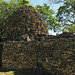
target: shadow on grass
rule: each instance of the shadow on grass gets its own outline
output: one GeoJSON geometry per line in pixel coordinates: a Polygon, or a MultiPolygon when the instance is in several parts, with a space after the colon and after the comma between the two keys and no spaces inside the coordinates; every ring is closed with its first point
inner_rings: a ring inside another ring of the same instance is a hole
{"type": "Polygon", "coordinates": [[[0,72],[4,72],[15,71],[15,70],[8,69],[6,68],[1,68],[0,66],[0,72]]]}
{"type": "Polygon", "coordinates": [[[19,70],[21,69],[14,70],[6,69],[1,69],[0,67],[0,72],[5,72],[14,71],[14,74],[12,75],[52,75],[54,74],[50,73],[46,70],[45,69],[41,70],[32,68],[28,69],[23,69],[19,70]]]}

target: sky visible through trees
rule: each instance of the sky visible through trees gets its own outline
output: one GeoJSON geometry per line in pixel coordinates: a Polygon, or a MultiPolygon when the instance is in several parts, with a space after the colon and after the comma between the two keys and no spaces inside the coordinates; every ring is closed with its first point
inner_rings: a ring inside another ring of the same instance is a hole
{"type": "MultiPolygon", "coordinates": [[[[49,1],[50,0],[29,0],[31,5],[35,6],[38,5],[43,5],[43,3],[47,3],[48,5],[49,1]]],[[[49,8],[53,9],[57,14],[59,7],[63,5],[63,3],[59,4],[51,4],[51,7],[49,8]]],[[[57,32],[55,32],[52,30],[48,30],[49,34],[56,35],[57,32]]],[[[59,32],[59,34],[61,33],[63,32],[59,32]]]]}
{"type": "Polygon", "coordinates": [[[7,13],[12,14],[14,10],[18,9],[16,8],[27,6],[25,5],[29,6],[29,5],[38,11],[39,15],[40,14],[47,25],[47,27],[50,35],[51,33],[53,35],[58,34],[64,32],[74,32],[75,30],[75,19],[74,21],[75,17],[75,14],[74,16],[75,12],[75,1],[73,0],[1,0],[0,2],[3,1],[5,1],[5,3],[1,2],[4,3],[0,5],[2,7],[0,8],[1,12],[0,14],[1,18],[0,19],[2,20],[0,24],[2,25],[0,27],[2,32],[1,33],[3,32],[3,28],[1,28],[5,25],[6,21],[7,19],[8,21],[8,15],[4,15],[7,13]],[[11,13],[8,12],[12,11],[11,12],[11,13]],[[8,5],[10,6],[7,6],[8,5]]]}
{"type": "MultiPolygon", "coordinates": [[[[49,1],[50,0],[29,0],[31,5],[33,5],[35,7],[37,5],[43,5],[43,3],[47,3],[48,5],[49,1]]],[[[62,5],[64,4],[51,4],[50,8],[54,10],[54,12],[58,13],[57,12],[58,8],[62,5]]],[[[56,35],[57,32],[55,32],[52,30],[48,30],[49,34],[56,35]]],[[[9,0],[3,0],[6,1],[11,1],[9,0]]],[[[61,32],[60,32],[58,33],[63,33],[61,32]]]]}

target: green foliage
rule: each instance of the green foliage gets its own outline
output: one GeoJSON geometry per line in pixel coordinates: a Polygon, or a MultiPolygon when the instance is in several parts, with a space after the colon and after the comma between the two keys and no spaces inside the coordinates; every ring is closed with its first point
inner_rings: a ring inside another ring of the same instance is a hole
{"type": "Polygon", "coordinates": [[[29,5],[29,1],[27,0],[16,0],[17,4],[18,9],[19,8],[22,7],[26,7],[24,6],[29,5]]]}
{"type": "Polygon", "coordinates": [[[3,33],[5,24],[7,20],[7,17],[9,16],[7,16],[10,11],[8,10],[9,4],[8,2],[4,2],[4,1],[0,3],[0,37],[3,33]]]}
{"type": "Polygon", "coordinates": [[[32,7],[34,6],[30,5],[28,0],[10,0],[9,2],[2,0],[0,2],[0,36],[2,39],[2,35],[3,35],[6,23],[11,15],[14,14],[12,13],[18,9],[18,8],[28,6],[32,7]]]}
{"type": "Polygon", "coordinates": [[[49,30],[50,28],[52,30],[53,29],[55,31],[59,30],[60,25],[61,24],[57,23],[57,21],[56,17],[52,16],[52,15],[56,13],[51,9],[50,10],[50,6],[48,6],[48,5],[44,3],[44,5],[42,6],[38,5],[37,4],[36,9],[40,14],[47,25],[49,30]]]}
{"type": "Polygon", "coordinates": [[[63,32],[75,32],[75,25],[67,25],[63,30],[63,32]]]}
{"type": "Polygon", "coordinates": [[[62,29],[63,32],[64,30],[67,31],[65,30],[70,31],[75,31],[74,24],[75,26],[75,0],[49,0],[51,4],[52,3],[56,4],[60,3],[63,3],[63,6],[60,6],[59,10],[58,8],[58,12],[56,16],[58,20],[58,21],[61,25],[62,29]]]}
{"type": "Polygon", "coordinates": [[[62,2],[60,3],[64,3],[63,6],[61,6],[58,10],[58,12],[56,16],[63,29],[61,30],[65,31],[63,30],[71,31],[75,31],[75,26],[74,28],[75,22],[75,0],[50,0],[48,1],[52,2],[56,4],[62,2]]]}
{"type": "Polygon", "coordinates": [[[63,3],[65,4],[58,9],[57,18],[58,20],[62,25],[64,29],[68,29],[70,31],[75,31],[73,27],[75,24],[75,18],[74,20],[75,16],[75,1],[73,0],[69,1],[71,0],[69,0],[63,3]],[[70,27],[70,28],[69,29],[69,27],[70,27]]]}
{"type": "Polygon", "coordinates": [[[0,3],[4,2],[2,1],[4,0],[0,0],[0,3]]]}
{"type": "Polygon", "coordinates": [[[8,3],[10,2],[2,1],[0,4],[0,35],[2,38],[2,34],[3,35],[6,23],[8,20],[10,15],[12,15],[13,11],[15,11],[17,7],[17,3],[12,1],[13,2],[8,3]]]}

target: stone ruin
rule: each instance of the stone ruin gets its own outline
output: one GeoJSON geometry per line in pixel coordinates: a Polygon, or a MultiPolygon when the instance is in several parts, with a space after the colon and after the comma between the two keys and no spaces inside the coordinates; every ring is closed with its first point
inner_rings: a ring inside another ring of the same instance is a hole
{"type": "Polygon", "coordinates": [[[30,7],[29,7],[25,6],[27,7],[22,7],[16,11],[15,10],[12,16],[8,16],[10,17],[6,25],[5,30],[5,34],[6,40],[15,41],[26,41],[39,40],[37,41],[42,40],[50,39],[63,38],[67,38],[74,37],[75,35],[73,32],[65,32],[61,34],[56,36],[52,35],[49,35],[48,33],[47,26],[40,15],[34,8],[30,7]]]}
{"type": "MultiPolygon", "coordinates": [[[[42,67],[46,69],[51,73],[53,73],[50,75],[74,75],[74,67],[75,45],[75,33],[71,32],[67,33],[68,32],[65,32],[59,35],[53,36],[54,35],[49,35],[47,30],[47,26],[46,25],[39,14],[36,11],[36,10],[30,7],[22,7],[13,13],[13,16],[10,16],[8,23],[6,25],[5,35],[6,39],[5,41],[0,43],[0,66],[2,66],[2,68],[15,69],[22,69],[31,68],[35,68],[37,63],[41,63],[42,67]]],[[[38,67],[40,67],[39,65],[38,67]]]]}
{"type": "Polygon", "coordinates": [[[20,41],[24,39],[25,41],[25,36],[27,36],[28,35],[31,40],[35,39],[35,35],[36,36],[39,34],[48,34],[47,27],[47,26],[41,17],[39,13],[38,15],[38,13],[34,8],[30,7],[26,7],[28,6],[24,7],[23,7],[19,9],[13,13],[13,16],[10,16],[10,17],[7,24],[6,25],[5,33],[7,40],[11,40],[12,42],[12,40],[16,41],[20,41]]]}

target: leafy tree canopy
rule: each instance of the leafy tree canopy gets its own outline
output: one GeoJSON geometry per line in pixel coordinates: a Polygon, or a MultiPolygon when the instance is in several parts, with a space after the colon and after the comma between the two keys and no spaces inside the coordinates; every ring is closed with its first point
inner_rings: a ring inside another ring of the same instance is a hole
{"type": "Polygon", "coordinates": [[[44,3],[44,5],[42,6],[38,5],[36,6],[36,10],[39,12],[46,24],[47,24],[49,30],[50,29],[55,31],[59,30],[60,25],[57,21],[56,17],[52,16],[53,15],[56,13],[51,9],[50,10],[50,6],[48,6],[48,5],[44,3]]]}
{"type": "Polygon", "coordinates": [[[8,22],[9,16],[11,16],[13,12],[17,10],[17,9],[26,5],[29,6],[34,7],[31,5],[29,5],[29,1],[27,0],[10,0],[9,2],[2,0],[0,0],[0,35],[1,39],[4,32],[4,30],[7,20],[8,22]]]}
{"type": "Polygon", "coordinates": [[[55,13],[54,12],[51,8],[50,10],[50,6],[47,6],[47,4],[42,5],[44,6],[37,5],[37,7],[36,8],[31,5],[30,4],[28,0],[11,0],[8,2],[7,2],[3,0],[1,0],[0,3],[0,34],[1,38],[4,32],[4,30],[6,23],[11,15],[12,15],[14,11],[15,11],[19,8],[21,7],[28,6],[32,7],[38,11],[41,15],[44,21],[46,22],[49,29],[54,29],[52,30],[57,31],[60,25],[60,24],[57,23],[57,19],[53,16],[51,16],[55,13]],[[8,13],[9,13],[9,14],[8,15],[8,13]]]}
{"type": "Polygon", "coordinates": [[[64,3],[62,7],[61,5],[60,8],[59,7],[58,12],[56,16],[58,20],[62,26],[63,30],[62,28],[63,32],[64,30],[71,31],[75,32],[75,0],[49,0],[50,2],[57,3],[63,2],[64,3]]]}

